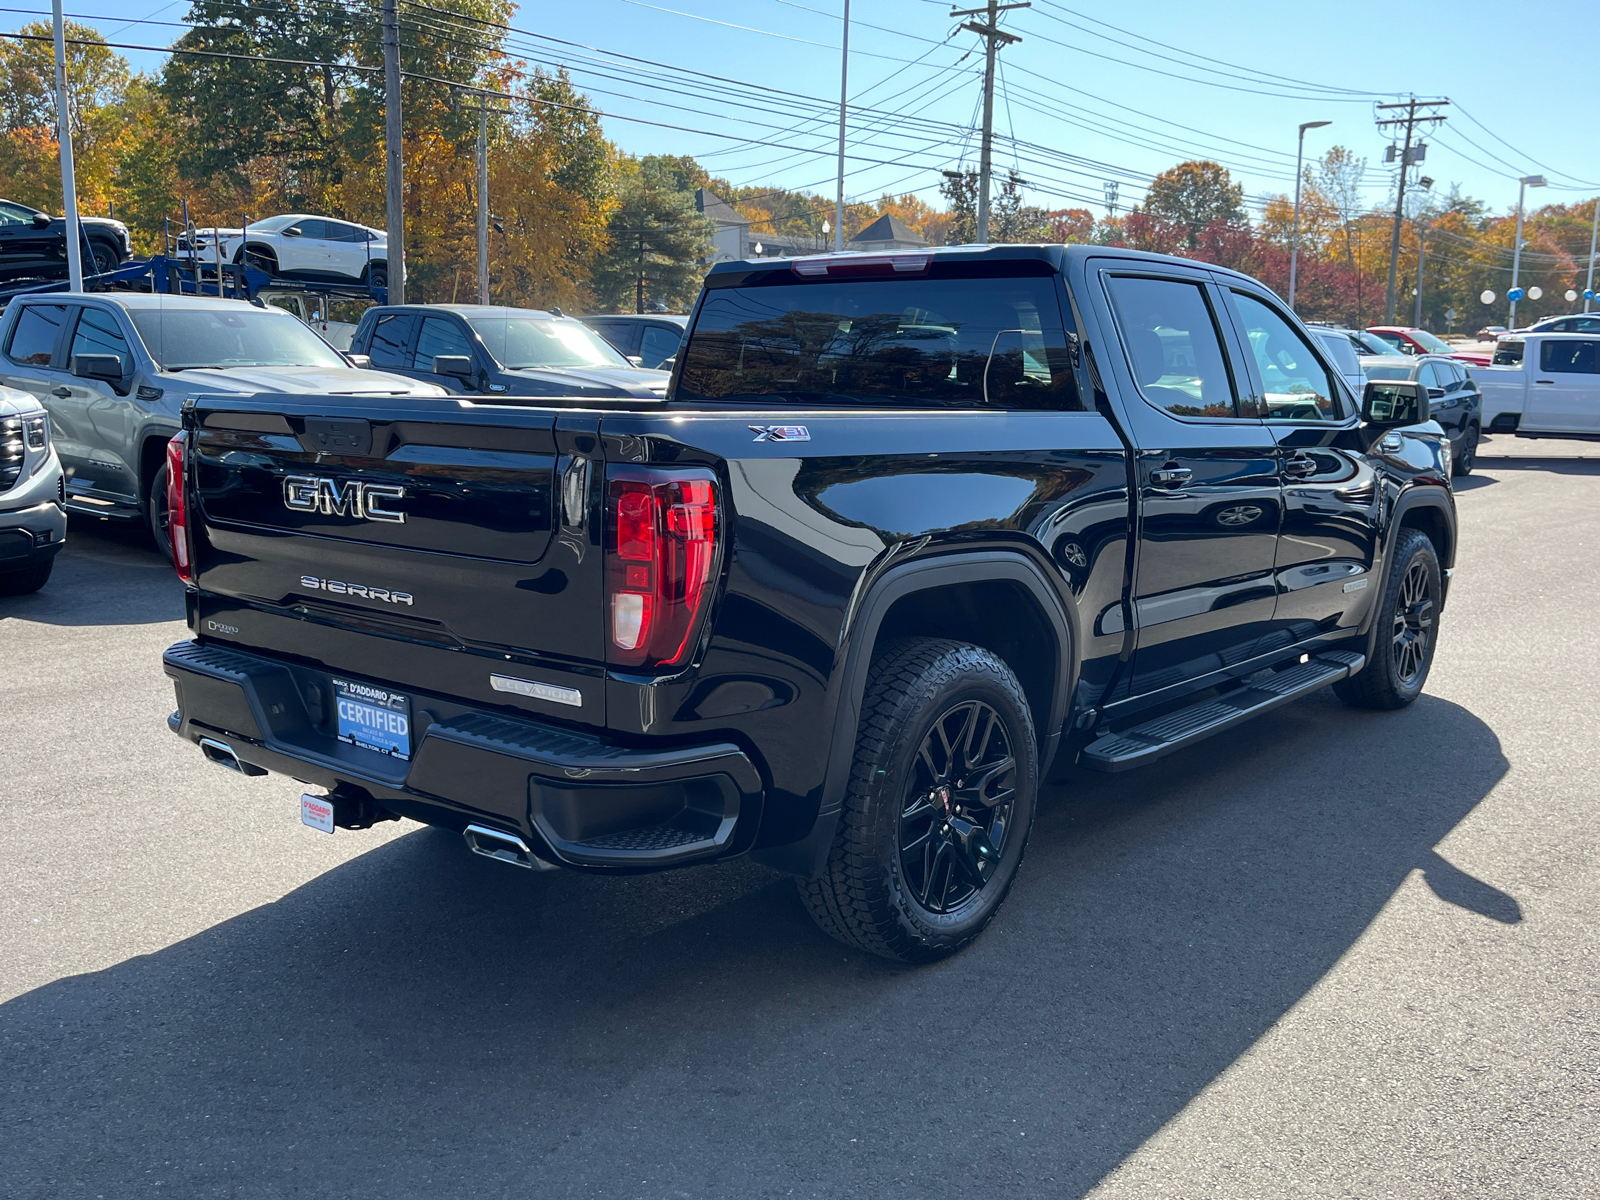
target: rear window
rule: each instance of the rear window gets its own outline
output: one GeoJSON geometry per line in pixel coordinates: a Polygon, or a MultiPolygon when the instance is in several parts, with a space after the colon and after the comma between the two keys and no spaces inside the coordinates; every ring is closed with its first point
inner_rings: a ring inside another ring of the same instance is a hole
{"type": "Polygon", "coordinates": [[[1523,362],[1525,343],[1520,340],[1508,339],[1501,339],[1497,344],[1492,361],[1492,365],[1519,365],[1523,362]]]}
{"type": "Polygon", "coordinates": [[[1319,333],[1317,337],[1338,371],[1344,374],[1352,375],[1359,374],[1360,366],[1353,346],[1348,336],[1341,332],[1334,333],[1319,333]]]}
{"type": "Polygon", "coordinates": [[[1413,367],[1409,364],[1397,364],[1393,365],[1372,365],[1367,367],[1365,372],[1368,379],[1373,380],[1407,380],[1411,378],[1413,367]]]}
{"type": "Polygon", "coordinates": [[[895,406],[999,407],[1009,409],[1081,409],[1053,278],[872,279],[726,288],[708,291],[681,357],[677,400],[741,400],[757,397],[803,404],[838,403],[895,406]]]}

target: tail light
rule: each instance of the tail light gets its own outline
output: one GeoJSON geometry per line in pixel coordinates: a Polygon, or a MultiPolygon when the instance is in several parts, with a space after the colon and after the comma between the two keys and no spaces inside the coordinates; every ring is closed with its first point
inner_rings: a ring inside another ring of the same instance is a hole
{"type": "Polygon", "coordinates": [[[181,432],[169,440],[167,448],[167,486],[168,534],[172,560],[180,579],[187,583],[193,581],[193,573],[188,526],[186,481],[185,476],[187,461],[186,449],[188,436],[187,432],[181,432]]]}
{"type": "Polygon", "coordinates": [[[617,665],[648,668],[681,665],[690,655],[703,611],[707,608],[719,550],[715,476],[704,470],[666,470],[621,466],[610,470],[607,512],[607,571],[609,603],[608,660],[617,665]]]}

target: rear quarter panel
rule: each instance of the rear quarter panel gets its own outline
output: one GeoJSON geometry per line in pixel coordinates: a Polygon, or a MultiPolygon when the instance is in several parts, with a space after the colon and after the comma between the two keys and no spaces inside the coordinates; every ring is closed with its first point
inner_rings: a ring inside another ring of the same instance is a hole
{"type": "Polygon", "coordinates": [[[696,670],[663,681],[612,674],[607,696],[608,723],[621,731],[708,739],[713,733],[758,747],[772,778],[766,842],[802,835],[818,807],[830,740],[841,654],[860,606],[875,579],[901,563],[977,550],[1012,550],[1036,562],[1055,589],[1074,636],[1082,690],[1102,689],[1122,650],[1121,613],[1129,521],[1125,452],[1110,424],[1097,413],[960,412],[947,410],[801,411],[764,409],[746,412],[689,413],[674,416],[608,415],[601,424],[607,462],[710,465],[721,474],[730,534],[723,562],[725,581],[696,670]],[[756,441],[758,430],[776,420],[806,429],[808,441],[756,441]]]}

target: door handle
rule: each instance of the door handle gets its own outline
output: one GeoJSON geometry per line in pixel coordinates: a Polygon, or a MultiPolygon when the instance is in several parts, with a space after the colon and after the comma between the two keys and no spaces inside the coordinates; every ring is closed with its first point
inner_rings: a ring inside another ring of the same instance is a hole
{"type": "Polygon", "coordinates": [[[65,399],[71,397],[73,393],[70,389],[64,386],[58,386],[52,390],[51,394],[59,398],[65,399]]]}
{"type": "Polygon", "coordinates": [[[1193,473],[1191,469],[1183,467],[1169,467],[1152,471],[1150,477],[1152,483],[1156,486],[1170,488],[1176,487],[1188,482],[1192,479],[1193,473]]]}
{"type": "Polygon", "coordinates": [[[1534,381],[1535,383],[1540,384],[1544,384],[1549,385],[1555,382],[1552,380],[1547,380],[1539,379],[1534,381]]]}
{"type": "Polygon", "coordinates": [[[1301,476],[1313,474],[1318,470],[1316,461],[1312,458],[1303,454],[1296,454],[1285,460],[1283,468],[1285,474],[1295,476],[1301,476]]]}

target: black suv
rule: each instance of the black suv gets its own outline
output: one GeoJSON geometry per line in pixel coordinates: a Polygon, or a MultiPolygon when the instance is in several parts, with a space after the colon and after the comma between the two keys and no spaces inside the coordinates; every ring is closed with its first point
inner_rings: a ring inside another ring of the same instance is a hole
{"type": "Polygon", "coordinates": [[[1445,440],[1417,381],[1370,382],[1358,399],[1299,321],[1256,280],[1189,261],[1092,246],[1017,246],[719,263],[709,273],[665,400],[197,396],[185,411],[171,524],[194,636],[165,654],[178,699],[169,727],[227,768],[310,781],[301,818],[328,833],[400,815],[461,832],[474,852],[522,868],[624,873],[747,855],[797,875],[805,904],[828,932],[871,953],[918,961],[953,953],[989,922],[1018,874],[1044,776],[1058,755],[1100,772],[1134,769],[1330,684],[1351,705],[1396,710],[1416,700],[1429,676],[1458,535],[1445,440]]]}
{"type": "MultiPolygon", "coordinates": [[[[65,220],[10,200],[0,199],[0,280],[51,279],[66,278],[67,270],[65,220]]],[[[79,217],[84,246],[83,269],[85,275],[113,271],[132,255],[128,228],[121,222],[109,218],[79,217]]]]}

